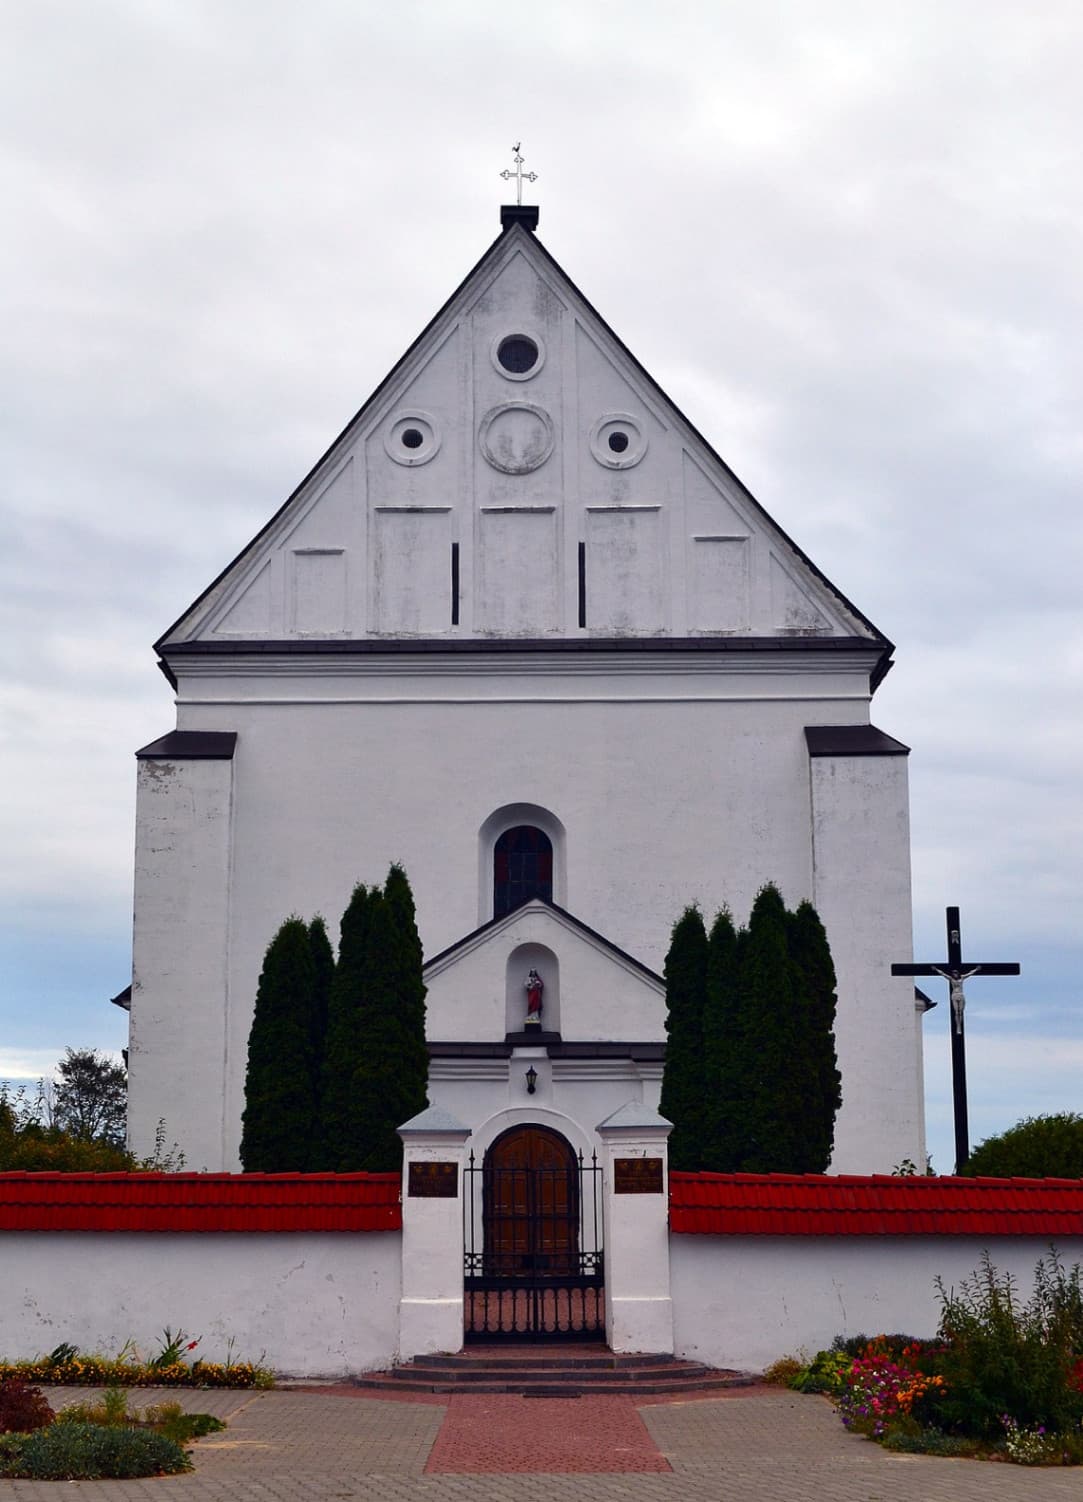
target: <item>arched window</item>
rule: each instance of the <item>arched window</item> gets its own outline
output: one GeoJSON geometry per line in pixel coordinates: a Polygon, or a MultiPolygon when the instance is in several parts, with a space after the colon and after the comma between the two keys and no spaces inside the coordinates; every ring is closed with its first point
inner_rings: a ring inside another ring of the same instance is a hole
{"type": "Polygon", "coordinates": [[[549,837],[535,826],[521,825],[504,831],[496,841],[493,856],[494,901],[493,916],[497,919],[536,897],[552,902],[553,890],[553,848],[549,837]]]}

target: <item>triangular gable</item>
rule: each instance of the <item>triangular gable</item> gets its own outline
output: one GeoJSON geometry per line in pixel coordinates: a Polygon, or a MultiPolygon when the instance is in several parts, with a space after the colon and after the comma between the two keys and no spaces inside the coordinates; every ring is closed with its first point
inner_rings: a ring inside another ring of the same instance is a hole
{"type": "Polygon", "coordinates": [[[542,1024],[546,1032],[559,1032],[564,1041],[664,1041],[665,989],[663,978],[560,907],[536,899],[472,932],[427,962],[423,973],[428,990],[426,1032],[430,1041],[495,1042],[522,1028],[525,1018],[525,978],[531,967],[539,969],[545,984],[542,1024]]]}
{"type": "Polygon", "coordinates": [[[167,659],[199,644],[221,651],[253,642],[364,644],[607,641],[729,641],[843,639],[888,651],[891,644],[818,570],[774,522],[638,362],[532,233],[511,215],[508,226],[274,518],[157,644],[167,659]],[[516,369],[504,350],[506,341],[527,341],[526,369],[516,369]]]}

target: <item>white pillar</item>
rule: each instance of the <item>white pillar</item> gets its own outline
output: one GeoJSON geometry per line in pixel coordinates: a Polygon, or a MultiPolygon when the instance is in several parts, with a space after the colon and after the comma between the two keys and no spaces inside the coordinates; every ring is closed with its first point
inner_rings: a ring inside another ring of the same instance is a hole
{"type": "Polygon", "coordinates": [[[441,1107],[429,1107],[397,1129],[404,1145],[402,1196],[402,1288],[399,1323],[399,1354],[402,1359],[431,1353],[459,1351],[463,1342],[463,1232],[462,1221],[464,1146],[471,1132],[441,1107]]]}
{"type": "Polygon", "coordinates": [[[603,1142],[606,1335],[613,1352],[673,1353],[674,1342],[670,1279],[668,1212],[668,1162],[667,1139],[673,1124],[641,1102],[630,1102],[601,1122],[597,1130],[603,1142]]]}

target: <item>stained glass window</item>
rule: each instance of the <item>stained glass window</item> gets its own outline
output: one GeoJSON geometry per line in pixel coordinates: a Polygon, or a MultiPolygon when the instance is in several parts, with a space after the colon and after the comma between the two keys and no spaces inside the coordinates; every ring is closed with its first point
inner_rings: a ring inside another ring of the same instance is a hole
{"type": "Polygon", "coordinates": [[[524,825],[507,830],[498,838],[494,850],[494,917],[500,917],[535,897],[551,901],[553,890],[553,857],[551,840],[542,830],[524,825]]]}

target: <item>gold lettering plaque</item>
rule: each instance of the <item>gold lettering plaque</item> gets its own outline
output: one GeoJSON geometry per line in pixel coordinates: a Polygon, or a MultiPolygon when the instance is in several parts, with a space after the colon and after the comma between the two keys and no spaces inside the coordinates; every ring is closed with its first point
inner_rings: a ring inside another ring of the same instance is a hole
{"type": "Polygon", "coordinates": [[[408,1197],[437,1198],[455,1198],[458,1191],[458,1165],[454,1162],[439,1161],[427,1162],[409,1162],[408,1169],[408,1197]]]}
{"type": "Polygon", "coordinates": [[[618,1194],[661,1194],[663,1190],[663,1160],[659,1157],[643,1158],[615,1158],[614,1163],[614,1192],[618,1194]]]}

